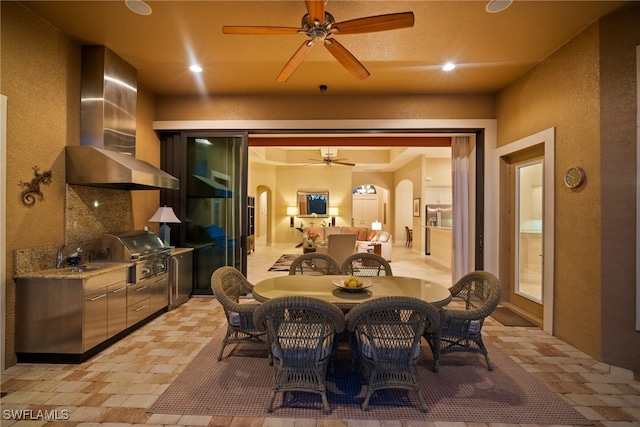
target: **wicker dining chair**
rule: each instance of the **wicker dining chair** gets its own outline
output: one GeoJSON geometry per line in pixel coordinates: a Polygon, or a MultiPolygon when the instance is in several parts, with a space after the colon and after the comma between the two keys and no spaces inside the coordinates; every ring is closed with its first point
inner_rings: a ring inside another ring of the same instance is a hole
{"type": "Polygon", "coordinates": [[[317,253],[308,253],[299,256],[293,260],[289,271],[289,275],[336,275],[340,274],[340,267],[335,259],[331,256],[327,254],[317,253]]]}
{"type": "Polygon", "coordinates": [[[316,393],[321,395],[324,412],[328,414],[331,410],[327,399],[325,382],[327,367],[332,354],[336,333],[344,331],[345,321],[342,311],[329,302],[309,297],[297,296],[275,298],[267,301],[257,308],[254,314],[254,324],[262,330],[266,330],[269,338],[271,354],[275,371],[275,380],[267,408],[267,412],[272,412],[274,400],[278,392],[286,391],[299,391],[316,393]]]}
{"type": "Polygon", "coordinates": [[[246,343],[267,348],[266,335],[264,331],[259,331],[254,327],[253,318],[254,310],[261,304],[252,300],[240,304],[240,297],[252,292],[253,286],[242,273],[233,267],[225,266],[215,270],[211,278],[211,287],[215,297],[224,309],[227,324],[227,328],[218,357],[219,362],[222,358],[225,347],[230,344],[246,343]]]}
{"type": "Polygon", "coordinates": [[[434,358],[434,371],[438,373],[440,356],[447,353],[460,352],[470,352],[484,355],[488,370],[493,369],[487,350],[483,342],[481,333],[484,321],[495,309],[500,302],[501,294],[501,286],[497,278],[491,273],[484,271],[475,271],[465,275],[449,289],[452,295],[452,301],[455,305],[457,299],[460,306],[464,301],[464,308],[457,308],[449,305],[444,307],[440,313],[440,327],[432,332],[426,331],[424,335],[432,350],[434,358]]]}
{"type": "Polygon", "coordinates": [[[341,273],[345,275],[356,276],[392,276],[392,269],[389,263],[382,257],[376,254],[362,252],[364,253],[356,253],[351,255],[346,258],[341,267],[341,273]]]}
{"type": "Polygon", "coordinates": [[[439,321],[438,309],[433,305],[417,298],[400,296],[378,298],[361,303],[346,314],[346,329],[354,333],[354,346],[367,386],[367,391],[361,407],[364,411],[368,410],[370,398],[378,390],[392,388],[413,390],[417,392],[421,410],[426,413],[427,407],[419,385],[415,366],[419,356],[421,339],[425,330],[433,331],[437,328],[439,321]]]}

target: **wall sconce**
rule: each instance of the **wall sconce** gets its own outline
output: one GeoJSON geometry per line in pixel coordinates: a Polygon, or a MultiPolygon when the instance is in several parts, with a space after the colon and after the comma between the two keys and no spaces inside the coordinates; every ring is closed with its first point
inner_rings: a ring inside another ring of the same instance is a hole
{"type": "Polygon", "coordinates": [[[371,226],[372,230],[376,232],[376,235],[374,236],[374,240],[377,240],[378,238],[378,233],[382,228],[382,223],[378,221],[374,221],[371,226]]]}
{"type": "Polygon", "coordinates": [[[287,208],[286,212],[289,217],[290,215],[290,227],[294,227],[294,217],[298,215],[298,211],[297,207],[290,207],[292,206],[288,207],[287,208]]]}
{"type": "Polygon", "coordinates": [[[163,237],[164,245],[166,247],[170,247],[170,229],[167,225],[167,223],[182,223],[177,217],[171,207],[163,206],[165,207],[159,207],[155,214],[147,221],[152,222],[164,223],[159,228],[160,233],[163,237]]]}
{"type": "Polygon", "coordinates": [[[329,208],[328,212],[331,217],[331,226],[334,227],[335,227],[335,217],[339,215],[339,211],[337,207],[329,207],[329,208]]]}

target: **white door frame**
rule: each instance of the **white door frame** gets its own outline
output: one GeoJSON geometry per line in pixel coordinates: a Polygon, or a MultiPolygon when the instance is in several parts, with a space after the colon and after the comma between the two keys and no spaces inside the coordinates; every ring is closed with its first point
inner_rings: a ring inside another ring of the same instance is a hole
{"type": "MultiPolygon", "coordinates": [[[[554,204],[555,196],[554,182],[555,170],[555,128],[550,128],[543,131],[495,149],[491,160],[491,164],[486,166],[486,170],[493,171],[490,184],[496,196],[499,192],[500,176],[499,166],[501,158],[508,155],[538,144],[544,144],[544,175],[543,180],[544,184],[543,219],[543,331],[553,335],[554,289],[554,214],[555,208],[554,204]]],[[[497,210],[493,216],[493,226],[497,233],[499,229],[499,216],[497,210]]],[[[498,240],[494,240],[496,252],[498,240]]],[[[488,237],[488,230],[484,230],[488,237]]],[[[494,202],[499,203],[499,199],[494,202]]]]}

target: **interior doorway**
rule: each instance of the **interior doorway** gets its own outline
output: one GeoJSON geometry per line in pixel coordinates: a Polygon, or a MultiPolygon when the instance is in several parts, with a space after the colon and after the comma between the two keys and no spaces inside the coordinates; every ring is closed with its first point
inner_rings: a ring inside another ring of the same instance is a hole
{"type": "Polygon", "coordinates": [[[494,164],[493,187],[499,190],[499,210],[496,217],[498,228],[498,245],[499,277],[503,287],[503,299],[502,304],[511,308],[538,324],[548,333],[553,334],[554,280],[554,219],[555,128],[550,128],[540,132],[497,148],[494,153],[494,164]],[[539,286],[528,287],[531,279],[539,286]]]}
{"type": "Polygon", "coordinates": [[[506,195],[509,205],[509,252],[511,256],[509,262],[509,279],[510,283],[508,301],[517,307],[531,314],[537,318],[543,319],[543,257],[542,234],[544,226],[543,211],[543,170],[544,164],[543,147],[537,146],[530,151],[509,157],[508,161],[507,186],[508,190],[506,195]]]}

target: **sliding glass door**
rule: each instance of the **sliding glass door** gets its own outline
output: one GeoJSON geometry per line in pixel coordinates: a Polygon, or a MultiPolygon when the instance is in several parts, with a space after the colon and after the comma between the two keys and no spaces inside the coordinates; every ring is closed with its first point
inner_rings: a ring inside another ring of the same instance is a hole
{"type": "Polygon", "coordinates": [[[210,278],[213,271],[222,266],[232,266],[246,274],[247,198],[247,159],[248,149],[246,133],[196,132],[183,132],[163,139],[163,166],[178,172],[173,174],[180,179],[180,190],[176,192],[165,191],[162,203],[169,202],[173,205],[179,205],[180,231],[176,236],[176,246],[194,248],[193,294],[211,294],[210,278]]]}

